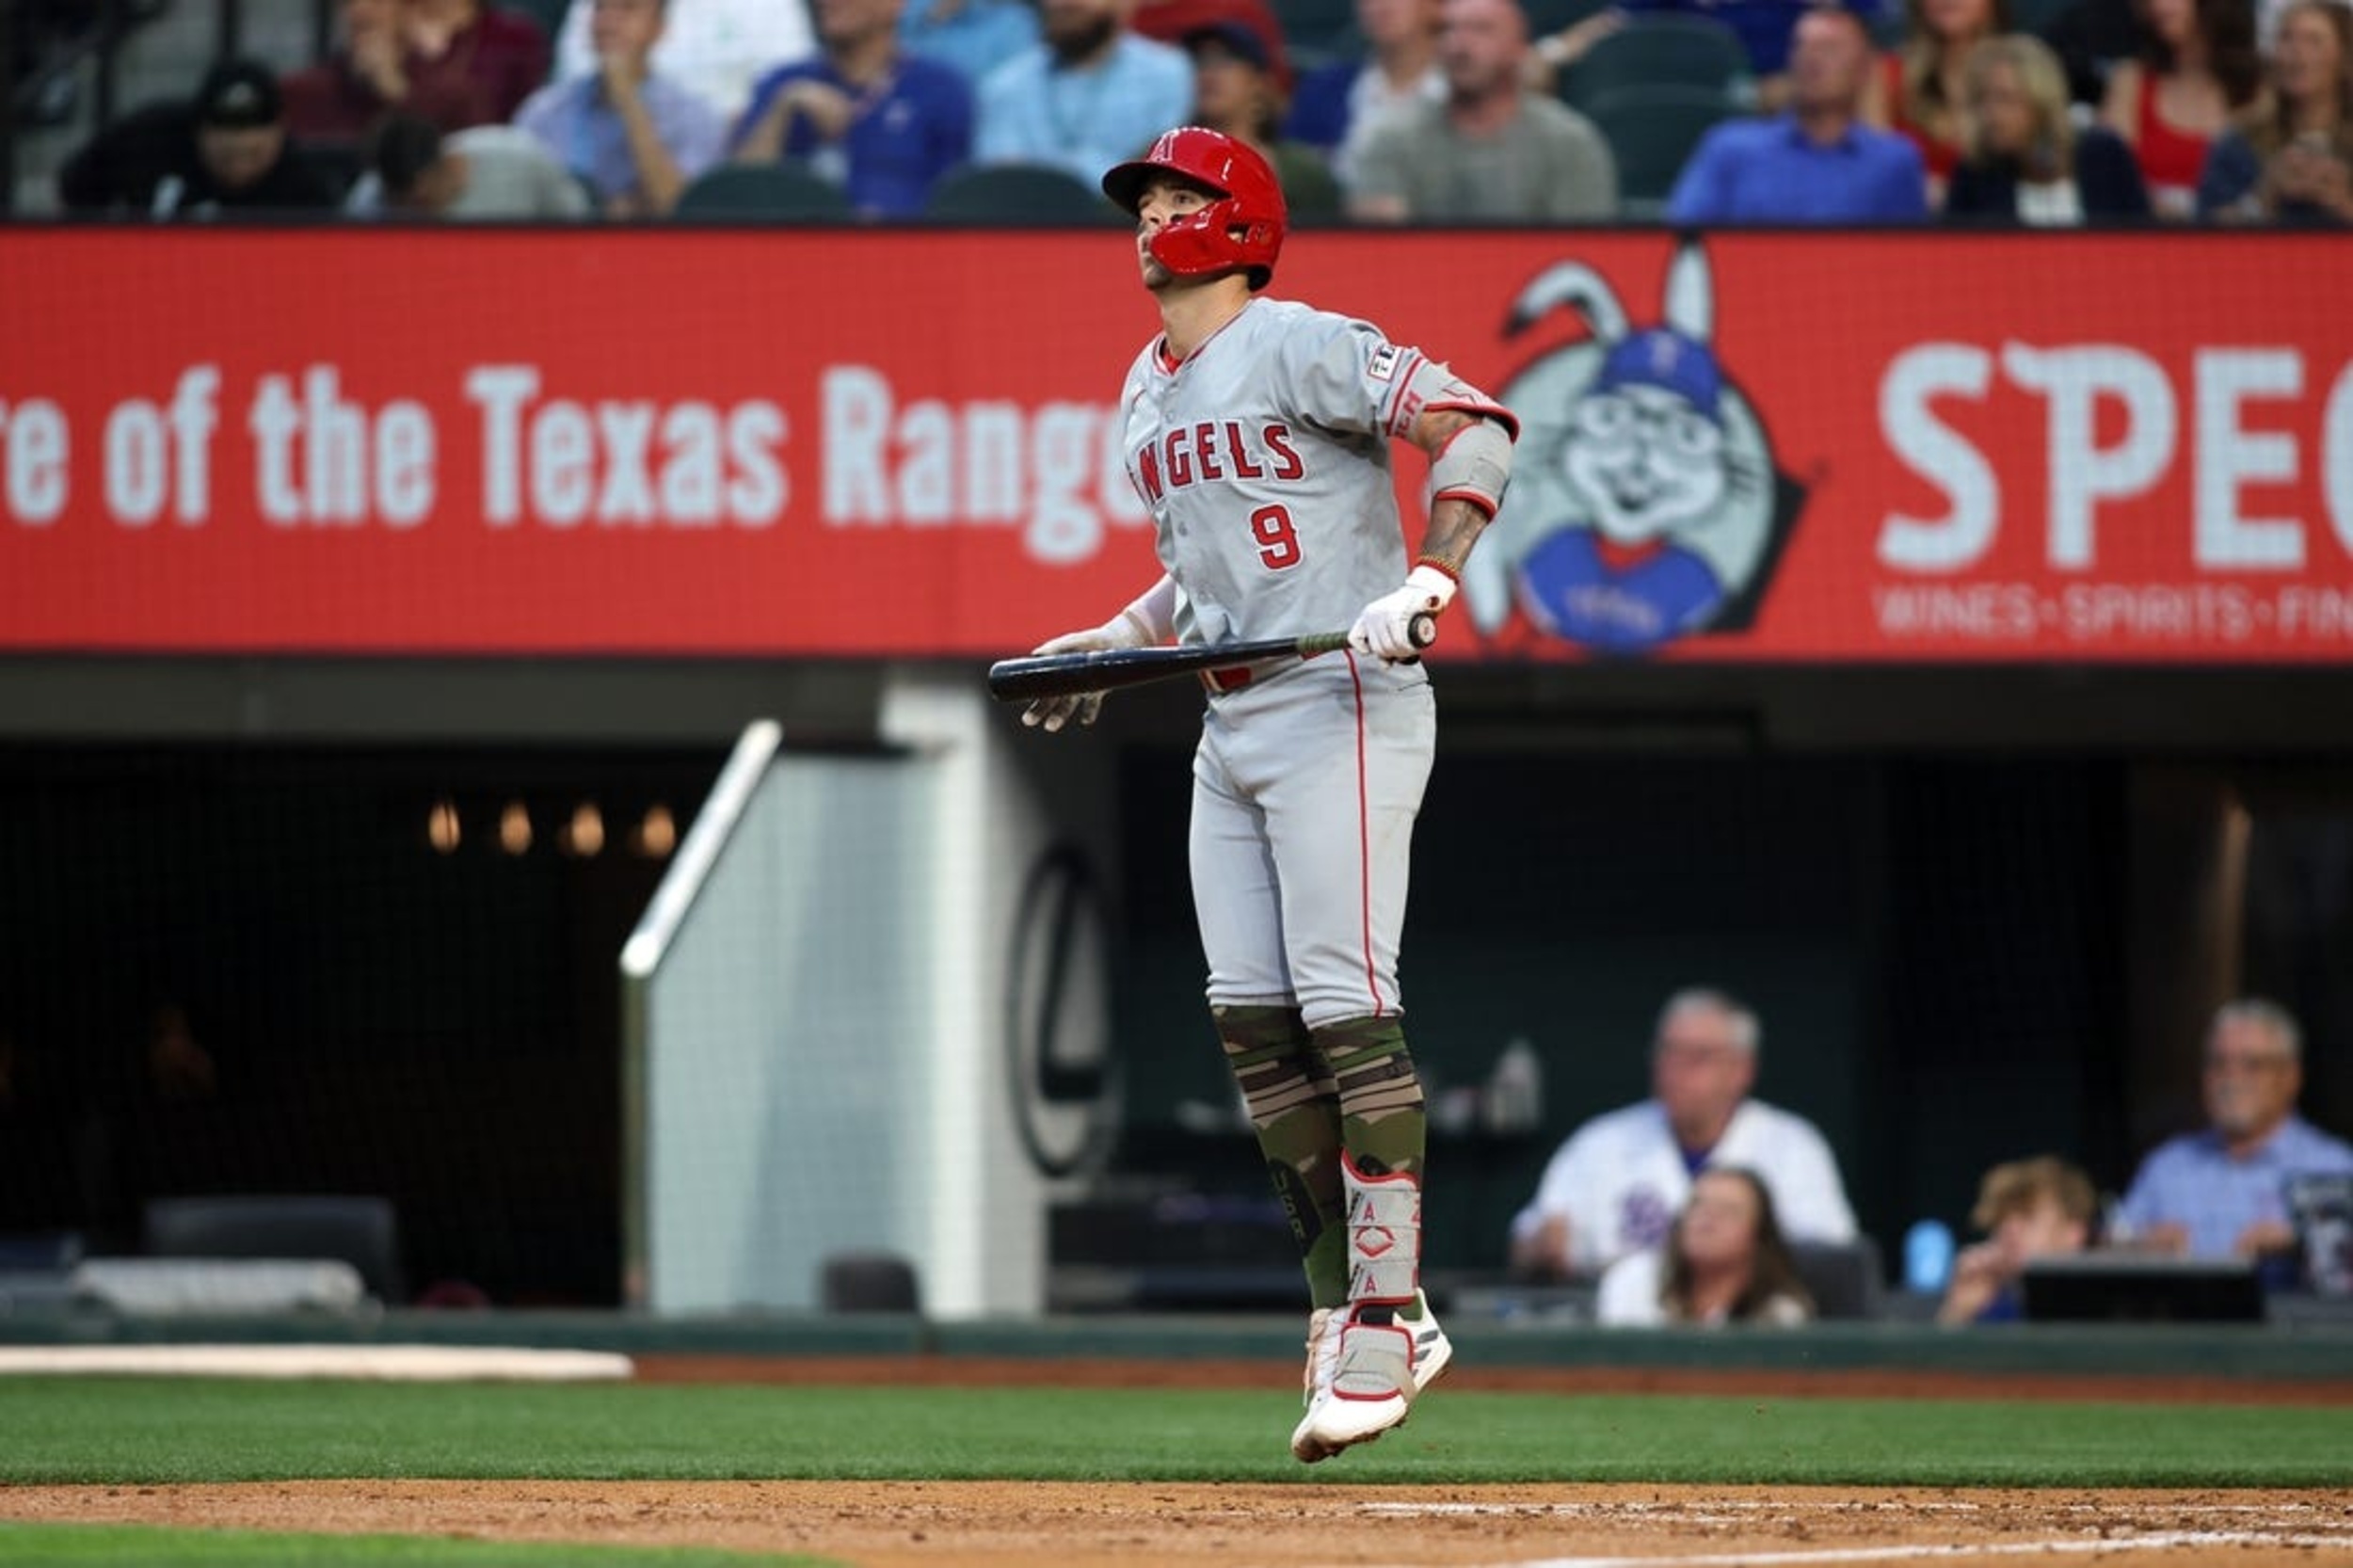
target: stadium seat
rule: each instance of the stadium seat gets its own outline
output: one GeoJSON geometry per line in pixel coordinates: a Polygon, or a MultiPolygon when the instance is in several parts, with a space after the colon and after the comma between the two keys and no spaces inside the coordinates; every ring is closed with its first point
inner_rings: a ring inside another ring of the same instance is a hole
{"type": "Polygon", "coordinates": [[[1354,0],[1273,0],[1273,8],[1283,31],[1286,46],[1297,66],[1305,67],[1337,58],[1354,58],[1363,53],[1363,41],[1354,18],[1354,0]]]}
{"type": "Polygon", "coordinates": [[[147,1201],[143,1210],[143,1252],[152,1257],[258,1259],[334,1259],[350,1264],[371,1294],[388,1304],[406,1300],[394,1207],[387,1197],[360,1195],[260,1194],[159,1198],[147,1201]]]}
{"type": "Polygon", "coordinates": [[[1571,106],[1585,111],[1606,92],[1638,87],[1679,87],[1713,89],[1737,108],[1748,89],[1751,76],[1748,56],[1737,34],[1722,24],[1702,16],[1673,13],[1637,15],[1623,28],[1597,40],[1584,56],[1564,69],[1558,85],[1559,96],[1571,106]]]}
{"type": "Polygon", "coordinates": [[[699,175],[681,195],[673,216],[683,218],[756,219],[782,222],[831,223],[851,221],[855,215],[846,194],[840,187],[810,171],[792,163],[753,165],[724,165],[699,175]]]}
{"type": "Polygon", "coordinates": [[[920,1293],[914,1266],[899,1255],[885,1253],[843,1253],[827,1256],[822,1264],[820,1300],[826,1312],[892,1312],[913,1314],[920,1312],[920,1293]]]}
{"type": "Polygon", "coordinates": [[[1037,164],[965,165],[945,174],[933,184],[923,214],[934,220],[968,224],[1022,226],[1062,223],[1125,224],[1128,219],[1096,190],[1062,169],[1037,164]]]}
{"type": "Polygon", "coordinates": [[[1583,109],[1609,145],[1617,168],[1621,216],[1645,221],[1658,216],[1679,173],[1694,147],[1709,128],[1735,112],[1719,92],[1707,88],[1642,86],[1617,88],[1602,94],[1583,109]]]}
{"type": "Polygon", "coordinates": [[[1880,1315],[1883,1278],[1881,1256],[1874,1240],[1866,1235],[1858,1235],[1854,1240],[1846,1243],[1791,1242],[1790,1251],[1800,1277],[1814,1301],[1817,1320],[1868,1319],[1880,1315]]]}
{"type": "Polygon", "coordinates": [[[1611,0],[1527,0],[1524,8],[1531,39],[1541,39],[1560,32],[1609,8],[1611,0]]]}
{"type": "MultiPolygon", "coordinates": [[[[2040,36],[2056,22],[2073,4],[2074,0],[2009,0],[2009,30],[2040,36]]],[[[1904,14],[1903,8],[1896,8],[1897,16],[1904,14]]]]}
{"type": "Polygon", "coordinates": [[[538,24],[552,45],[560,33],[571,0],[499,0],[496,8],[519,13],[529,18],[538,24]]]}

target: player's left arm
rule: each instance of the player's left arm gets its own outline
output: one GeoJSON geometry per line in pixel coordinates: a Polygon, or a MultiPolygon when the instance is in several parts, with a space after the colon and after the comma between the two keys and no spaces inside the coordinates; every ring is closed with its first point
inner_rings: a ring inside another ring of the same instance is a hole
{"type": "Polygon", "coordinates": [[[1368,604],[1352,630],[1352,644],[1361,651],[1393,660],[1417,656],[1410,629],[1417,616],[1441,614],[1454,597],[1471,550],[1498,509],[1509,481],[1517,421],[1507,409],[1449,376],[1399,433],[1423,451],[1431,459],[1431,502],[1424,538],[1403,586],[1368,604]]]}
{"type": "Polygon", "coordinates": [[[1432,461],[1432,498],[1429,520],[1416,565],[1431,565],[1457,581],[1480,535],[1494,517],[1509,477],[1514,424],[1485,412],[1456,407],[1424,408],[1409,430],[1408,437],[1432,461]],[[1455,452],[1458,440],[1465,447],[1485,450],[1455,452]]]}

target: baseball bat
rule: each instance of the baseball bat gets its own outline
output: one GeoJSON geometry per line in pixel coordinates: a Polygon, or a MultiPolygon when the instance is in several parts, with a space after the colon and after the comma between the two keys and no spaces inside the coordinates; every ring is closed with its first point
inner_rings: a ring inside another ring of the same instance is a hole
{"type": "MultiPolygon", "coordinates": [[[[1004,702],[1112,690],[1278,657],[1306,658],[1345,648],[1349,633],[1337,632],[1209,645],[1169,646],[1028,656],[999,661],[991,665],[986,676],[990,696],[1004,702]]],[[[1409,636],[1417,648],[1429,646],[1435,637],[1435,617],[1424,612],[1409,622],[1409,636]]]]}

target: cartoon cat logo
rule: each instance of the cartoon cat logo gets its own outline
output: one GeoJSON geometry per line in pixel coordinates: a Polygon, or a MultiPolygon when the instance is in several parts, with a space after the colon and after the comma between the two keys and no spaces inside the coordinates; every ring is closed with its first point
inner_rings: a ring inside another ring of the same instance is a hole
{"type": "Polygon", "coordinates": [[[1723,372],[1713,351],[1713,280],[1700,243],[1686,241],[1669,264],[1662,324],[1635,331],[1609,281],[1582,263],[1560,263],[1529,281],[1514,303],[1505,333],[1516,337],[1565,304],[1584,318],[1589,337],[1541,356],[1502,390],[1503,400],[1523,417],[1521,454],[1506,501],[1465,580],[1476,629],[1492,635],[1516,604],[1537,629],[1599,651],[1637,655],[1689,634],[1747,628],[1804,498],[1801,488],[1775,471],[1768,436],[1748,398],[1723,372]]]}

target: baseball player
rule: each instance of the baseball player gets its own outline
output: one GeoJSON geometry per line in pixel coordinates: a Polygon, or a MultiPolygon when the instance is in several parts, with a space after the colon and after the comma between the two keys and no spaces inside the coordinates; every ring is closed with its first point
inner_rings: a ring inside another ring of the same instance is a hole
{"type": "MultiPolygon", "coordinates": [[[[1191,807],[1190,870],[1214,1021],[1303,1255],[1311,1295],[1305,1412],[1290,1441],[1295,1457],[1312,1464],[1395,1427],[1452,1352],[1418,1286],[1425,1099],[1402,1033],[1397,968],[1413,828],[1434,751],[1435,706],[1410,627],[1449,606],[1466,555],[1503,498],[1517,425],[1513,414],[1436,362],[1363,322],[1262,296],[1286,235],[1286,207],[1273,173],[1257,151],[1216,131],[1184,126],[1101,179],[1107,196],[1135,216],[1142,280],[1160,307],[1162,331],[1133,362],[1120,397],[1127,472],[1153,516],[1161,578],[1104,625],[1049,640],[1040,653],[1276,637],[1349,626],[1349,648],[1312,660],[1271,660],[1210,672],[1191,807]],[[1408,566],[1390,465],[1391,440],[1409,440],[1431,457],[1430,521],[1418,557],[1408,566]]],[[[1103,694],[1040,699],[1022,716],[1048,730],[1095,720],[1103,694]]]]}

